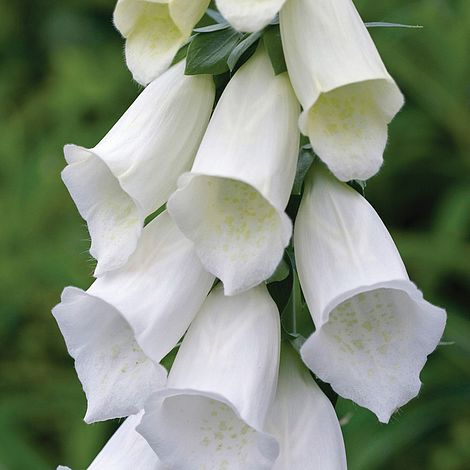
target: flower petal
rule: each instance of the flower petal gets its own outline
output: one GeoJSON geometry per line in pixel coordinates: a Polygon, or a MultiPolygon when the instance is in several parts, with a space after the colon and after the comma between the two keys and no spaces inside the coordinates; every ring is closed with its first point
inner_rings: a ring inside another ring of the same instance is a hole
{"type": "Polygon", "coordinates": [[[217,0],[216,3],[220,12],[235,29],[244,32],[254,32],[263,29],[276,15],[282,7],[286,0],[217,0]]]}
{"type": "Polygon", "coordinates": [[[164,386],[166,377],[165,369],[148,358],[135,341],[132,330],[125,320],[114,313],[109,305],[79,289],[68,287],[63,292],[61,302],[52,312],[64,337],[69,353],[75,360],[76,370],[87,397],[88,407],[85,419],[87,423],[119,417],[124,417],[137,412],[142,408],[147,397],[156,390],[164,386]]]}
{"type": "Polygon", "coordinates": [[[70,355],[75,358],[77,372],[88,399],[87,422],[126,416],[141,410],[148,395],[164,384],[160,377],[165,372],[158,364],[179,340],[200,308],[213,283],[213,276],[205,272],[192,247],[191,242],[184,238],[165,211],[147,226],[137,249],[124,267],[98,279],[87,292],[68,287],[64,292],[61,304],[54,308],[53,313],[65,338],[70,355]]]}
{"type": "Polygon", "coordinates": [[[98,261],[95,271],[97,276],[122,266],[134,251],[141,234],[143,225],[143,216],[137,205],[129,195],[123,191],[118,182],[104,162],[90,150],[73,145],[68,145],[63,149],[69,164],[62,172],[62,178],[75,203],[82,218],[86,220],[91,239],[90,254],[98,261]]]}
{"type": "Polygon", "coordinates": [[[158,454],[162,462],[172,468],[224,468],[229,465],[235,469],[269,469],[278,455],[278,447],[274,438],[264,432],[264,421],[275,393],[278,366],[280,333],[279,316],[276,305],[270,298],[265,286],[259,286],[238,296],[225,297],[221,288],[217,288],[212,292],[187,333],[171,370],[168,388],[153,395],[146,404],[144,417],[138,430],[158,454]]]}
{"type": "Polygon", "coordinates": [[[209,0],[118,0],[114,13],[114,22],[116,27],[126,39],[126,61],[134,79],[142,85],[146,85],[161,74],[169,67],[177,52],[189,37],[193,28],[202,16],[209,4],[209,0]]]}
{"type": "Polygon", "coordinates": [[[445,311],[425,301],[420,291],[410,281],[394,243],[378,215],[362,196],[348,186],[339,182],[317,165],[309,176],[297,219],[294,236],[296,262],[303,291],[317,329],[302,347],[302,357],[311,370],[324,381],[329,382],[340,395],[372,410],[382,422],[387,422],[394,411],[417,395],[420,387],[419,374],[428,356],[437,346],[445,326],[445,311]]]}
{"type": "Polygon", "coordinates": [[[283,250],[289,241],[291,233],[291,223],[284,211],[290,195],[296,168],[299,135],[296,122],[300,109],[285,73],[275,77],[267,54],[261,48],[235,75],[226,88],[213,115],[197,155],[190,175],[184,175],[178,182],[178,190],[169,198],[168,207],[170,214],[184,234],[195,243],[196,250],[205,268],[224,281],[225,293],[231,295],[241,292],[260,283],[272,274],[282,258],[283,250]]]}
{"type": "Polygon", "coordinates": [[[184,61],[170,69],[163,75],[148,86],[98,145],[91,149],[68,145],[64,148],[68,165],[63,172],[63,179],[82,215],[88,223],[92,238],[91,254],[99,260],[95,275],[100,276],[123,265],[135,249],[145,217],[152,213],[165,203],[168,197],[176,188],[176,182],[179,175],[190,168],[208,122],[214,98],[214,85],[211,77],[203,75],[191,77],[184,75],[184,61]]]}
{"type": "Polygon", "coordinates": [[[87,470],[128,470],[133,468],[141,470],[163,470],[165,469],[157,456],[140,434],[136,432],[135,428],[140,423],[143,412],[129,417],[128,417],[118,429],[90,465],[87,470]]]}
{"type": "Polygon", "coordinates": [[[333,406],[314,381],[295,351],[288,344],[283,344],[281,354],[281,360],[277,394],[269,415],[267,429],[280,441],[280,454],[272,470],[284,470],[288,469],[303,470],[317,469],[326,470],[346,470],[347,466],[344,444],[339,423],[333,406]]]}
{"type": "Polygon", "coordinates": [[[160,362],[175,346],[187,329],[201,307],[214,282],[214,276],[205,271],[195,253],[192,243],[183,236],[165,211],[145,227],[139,246],[126,265],[122,268],[98,279],[89,289],[88,293],[108,303],[130,324],[134,331],[137,342],[147,355],[156,362],[160,362]]]}
{"type": "Polygon", "coordinates": [[[336,176],[343,181],[354,179],[366,179],[374,175],[380,168],[387,139],[387,125],[403,105],[403,97],[395,83],[388,73],[367,30],[353,4],[350,0],[289,0],[281,11],[280,20],[281,33],[287,66],[293,86],[304,110],[299,121],[301,132],[309,137],[314,150],[336,176]]]}

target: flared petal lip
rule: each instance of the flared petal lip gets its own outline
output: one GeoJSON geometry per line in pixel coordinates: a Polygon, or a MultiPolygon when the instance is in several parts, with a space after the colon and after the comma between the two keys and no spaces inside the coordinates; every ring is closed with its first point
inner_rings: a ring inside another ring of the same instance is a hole
{"type": "MultiPolygon", "coordinates": [[[[74,144],[66,144],[63,149],[66,162],[68,167],[69,166],[84,160],[83,154],[91,155],[100,160],[108,169],[110,173],[115,179],[124,193],[128,196],[137,209],[139,215],[141,228],[143,229],[145,217],[143,209],[140,203],[125,190],[121,183],[120,178],[116,176],[106,161],[99,155],[94,148],[90,149],[74,144]]],[[[97,264],[94,273],[94,277],[100,277],[104,274],[122,266],[118,265],[108,264],[105,269],[102,266],[99,259],[90,251],[93,257],[97,258],[97,264]]],[[[134,240],[131,252],[134,252],[137,246],[138,240],[134,240]]],[[[85,219],[85,215],[79,210],[81,216],[85,219]]],[[[66,170],[64,169],[61,174],[66,170]]],[[[65,182],[64,178],[61,179],[65,182]]]]}
{"type": "MultiPolygon", "coordinates": [[[[344,293],[336,297],[328,303],[322,313],[322,324],[317,326],[316,330],[305,342],[302,346],[300,352],[303,362],[308,364],[308,357],[310,344],[313,337],[318,333],[321,328],[328,320],[329,314],[341,303],[358,294],[381,288],[399,290],[407,294],[411,300],[424,309],[430,314],[434,316],[436,320],[440,322],[438,336],[440,338],[444,332],[447,314],[445,310],[430,303],[424,299],[420,290],[410,280],[400,279],[396,279],[367,285],[359,286],[344,293]]],[[[371,409],[377,416],[382,423],[388,423],[392,413],[402,406],[409,402],[410,399],[418,395],[421,384],[419,377],[414,384],[414,389],[410,392],[402,396],[401,400],[387,413],[379,413],[371,409]]],[[[344,398],[354,400],[358,405],[369,408],[368,403],[359,401],[351,395],[343,393],[341,394],[344,398]]],[[[426,357],[433,352],[437,344],[437,340],[435,345],[429,347],[423,351],[426,357]]]]}
{"type": "MultiPolygon", "coordinates": [[[[234,178],[233,176],[217,172],[206,173],[202,172],[195,172],[191,171],[182,174],[178,179],[177,183],[178,187],[174,193],[184,190],[187,185],[189,185],[194,178],[200,176],[229,179],[243,183],[248,185],[258,192],[263,199],[276,210],[282,226],[283,233],[282,234],[286,246],[292,236],[293,226],[292,222],[285,212],[285,207],[280,207],[280,205],[269,199],[258,187],[254,186],[252,182],[245,178],[234,178]]],[[[167,209],[171,216],[171,196],[170,196],[167,209]]]]}
{"type": "Polygon", "coordinates": [[[359,294],[382,288],[399,290],[404,292],[417,304],[422,307],[432,311],[436,316],[441,316],[443,320],[441,336],[444,330],[446,319],[446,311],[439,307],[433,305],[424,299],[421,292],[414,283],[409,280],[403,279],[395,279],[393,280],[377,282],[377,283],[361,285],[353,289],[348,290],[332,299],[325,307],[321,314],[321,324],[317,325],[317,329],[321,328],[329,319],[329,314],[342,303],[359,294]]]}
{"type": "Polygon", "coordinates": [[[284,212],[285,208],[281,207],[273,201],[268,198],[264,192],[262,192],[260,188],[254,186],[253,182],[248,180],[247,178],[234,177],[233,175],[225,174],[222,172],[215,172],[207,173],[194,171],[190,171],[182,174],[178,180],[178,187],[177,191],[184,189],[191,181],[194,177],[199,176],[211,177],[229,179],[240,182],[246,184],[250,186],[258,192],[263,198],[263,199],[273,207],[280,213],[284,212]]]}
{"type": "Polygon", "coordinates": [[[68,165],[71,165],[78,162],[83,160],[83,157],[80,156],[80,152],[83,152],[92,155],[100,160],[108,169],[118,183],[122,191],[126,193],[135,205],[141,215],[142,223],[144,219],[143,214],[143,209],[140,203],[123,187],[119,175],[118,177],[106,161],[106,160],[102,158],[95,148],[87,148],[74,144],[66,144],[63,148],[65,159],[68,165]]]}
{"type": "MultiPolygon", "coordinates": [[[[74,293],[78,292],[82,295],[84,294],[104,304],[110,308],[121,319],[127,324],[132,331],[134,335],[136,341],[139,346],[145,354],[148,357],[158,365],[162,358],[155,358],[151,352],[147,348],[144,344],[145,342],[140,341],[140,337],[131,323],[127,319],[125,315],[116,307],[107,301],[103,299],[99,296],[89,292],[73,286],[67,286],[63,291],[61,297],[61,303],[69,303],[74,301],[73,298],[74,293]]],[[[57,306],[52,309],[52,313],[55,318],[54,312],[57,306]]]]}
{"type": "MultiPolygon", "coordinates": [[[[148,403],[152,402],[156,400],[163,401],[167,398],[181,395],[198,396],[202,396],[222,402],[230,408],[238,419],[242,420],[246,423],[265,439],[270,440],[274,447],[272,455],[263,454],[265,458],[273,462],[276,460],[280,452],[279,444],[276,438],[270,434],[262,430],[260,425],[243,416],[232,402],[223,395],[215,392],[201,390],[190,388],[175,388],[169,387],[156,392],[148,398],[147,403],[144,407],[144,412],[145,410],[143,421],[136,427],[136,431],[140,433],[145,437],[141,432],[145,427],[145,413],[152,413],[148,408],[148,403]]],[[[263,447],[263,452],[267,447],[263,447]]]]}
{"type": "Polygon", "coordinates": [[[392,115],[387,117],[388,123],[390,123],[393,118],[400,110],[404,104],[404,98],[394,79],[388,74],[385,76],[369,77],[364,79],[344,84],[340,86],[330,87],[324,87],[319,86],[318,93],[312,97],[311,101],[304,106],[299,118],[299,128],[303,135],[308,135],[308,118],[310,110],[315,104],[321,95],[345,87],[358,83],[380,81],[384,81],[395,88],[397,95],[400,95],[401,99],[397,104],[392,115]]]}

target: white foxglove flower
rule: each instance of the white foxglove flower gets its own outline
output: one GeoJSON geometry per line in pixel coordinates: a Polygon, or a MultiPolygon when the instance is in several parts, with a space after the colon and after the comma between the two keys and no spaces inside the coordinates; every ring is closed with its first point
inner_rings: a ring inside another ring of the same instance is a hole
{"type": "Polygon", "coordinates": [[[363,197],[347,185],[339,182],[317,165],[308,179],[296,222],[294,237],[296,259],[301,285],[317,330],[302,347],[302,357],[311,370],[323,381],[330,383],[338,394],[372,410],[382,422],[387,422],[393,412],[418,394],[421,385],[419,375],[428,355],[436,348],[444,329],[446,318],[445,311],[425,301],[422,294],[410,280],[393,240],[375,211],[363,197]]]}
{"type": "Polygon", "coordinates": [[[264,422],[275,393],[278,372],[280,337],[279,312],[263,284],[238,296],[225,297],[221,288],[217,287],[209,296],[185,337],[170,372],[167,388],[153,395],[145,406],[145,413],[141,424],[137,429],[146,439],[164,464],[173,469],[205,468],[210,469],[270,469],[278,454],[278,446],[275,439],[264,432],[264,422]]]}
{"type": "Polygon", "coordinates": [[[286,0],[217,0],[216,3],[220,12],[232,26],[237,30],[245,32],[254,32],[263,29],[276,15],[282,7],[286,0]]]}
{"type": "Polygon", "coordinates": [[[166,70],[170,65],[179,49],[189,38],[193,28],[202,16],[209,4],[209,0],[118,0],[114,12],[114,24],[126,41],[125,49],[127,66],[133,74],[133,78],[142,85],[146,85],[166,70]]]}
{"type": "Polygon", "coordinates": [[[209,75],[184,76],[184,62],[180,62],[148,86],[102,140],[92,150],[70,144],[64,147],[65,155],[68,165],[62,172],[62,177],[83,218],[87,221],[92,240],[90,254],[98,260],[95,275],[99,276],[108,271],[121,267],[135,249],[142,230],[144,219],[165,203],[168,197],[175,189],[178,176],[190,168],[208,122],[212,108],[215,91],[212,79],[209,75]]]}
{"type": "Polygon", "coordinates": [[[387,71],[368,32],[351,0],[288,0],[280,14],[280,25],[285,56],[290,78],[303,109],[299,123],[302,133],[309,137],[314,150],[339,180],[367,179],[378,171],[383,161],[383,153],[387,139],[387,125],[403,105],[403,96],[387,71]]]}
{"type": "Polygon", "coordinates": [[[204,270],[192,247],[192,243],[183,237],[165,211],[145,228],[139,246],[124,267],[100,278],[85,292],[80,289],[69,287],[64,290],[61,303],[52,310],[64,337],[69,353],[75,360],[76,370],[87,396],[88,406],[85,421],[91,422],[127,416],[141,410],[148,396],[165,383],[166,371],[158,364],[180,339],[201,306],[212,285],[214,278],[204,270]]]}
{"type": "Polygon", "coordinates": [[[163,466],[157,456],[142,436],[134,430],[140,422],[143,414],[142,412],[126,419],[107,443],[88,468],[87,470],[129,470],[133,469],[144,470],[163,470],[167,467],[163,466]]]}
{"type": "Polygon", "coordinates": [[[291,237],[292,223],[284,211],[288,201],[295,175],[298,150],[299,135],[296,122],[299,114],[299,107],[286,73],[275,76],[269,59],[262,47],[238,71],[229,83],[216,108],[196,157],[191,173],[185,174],[178,181],[178,189],[168,200],[168,210],[183,233],[195,243],[196,250],[205,268],[223,281],[226,295],[232,295],[259,284],[274,272],[291,237]]]}
{"type": "Polygon", "coordinates": [[[276,396],[267,421],[267,430],[277,438],[280,444],[280,454],[272,470],[309,470],[313,469],[330,470],[346,470],[347,466],[344,444],[339,423],[333,406],[314,381],[295,351],[286,344],[282,344],[279,378],[276,396]]]}

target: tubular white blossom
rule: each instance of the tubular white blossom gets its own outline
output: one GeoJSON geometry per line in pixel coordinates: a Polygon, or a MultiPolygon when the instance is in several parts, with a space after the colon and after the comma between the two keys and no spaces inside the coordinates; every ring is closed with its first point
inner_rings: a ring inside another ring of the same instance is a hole
{"type": "Polygon", "coordinates": [[[87,470],[128,470],[132,469],[145,470],[165,470],[157,456],[145,440],[134,428],[141,422],[142,412],[126,419],[89,466],[87,470]]]}
{"type": "Polygon", "coordinates": [[[68,165],[62,172],[62,177],[83,218],[87,221],[92,241],[90,252],[98,261],[95,273],[97,277],[108,271],[121,267],[135,249],[146,217],[159,208],[176,188],[176,182],[179,175],[190,168],[209,119],[215,94],[214,85],[210,75],[201,75],[190,77],[184,75],[184,62],[180,62],[148,86],[98,145],[91,149],[70,145],[65,146],[65,155],[68,165]]]}
{"type": "Polygon", "coordinates": [[[237,30],[245,32],[254,32],[263,29],[276,15],[282,7],[286,0],[216,0],[217,6],[220,12],[233,27],[237,30]]]}
{"type": "Polygon", "coordinates": [[[209,296],[185,337],[169,375],[168,388],[153,395],[145,405],[145,413],[141,424],[137,429],[146,439],[159,456],[162,462],[170,468],[270,469],[278,454],[278,446],[275,439],[264,432],[264,422],[275,393],[279,361],[280,326],[278,309],[268,294],[266,287],[262,285],[237,296],[225,297],[221,288],[217,287],[209,296]]]}
{"type": "Polygon", "coordinates": [[[288,201],[295,174],[298,151],[299,134],[296,123],[299,113],[299,107],[286,73],[275,76],[270,61],[262,47],[247,63],[242,66],[229,83],[218,104],[198,152],[191,172],[182,176],[178,182],[178,189],[168,200],[168,210],[183,233],[195,243],[196,250],[205,268],[223,281],[226,295],[232,295],[257,285],[272,274],[282,258],[283,251],[291,238],[292,225],[284,210],[288,201]]]}
{"type": "Polygon", "coordinates": [[[303,109],[299,123],[302,133],[309,137],[314,150],[339,180],[367,179],[378,171],[383,161],[383,153],[387,139],[387,125],[403,105],[403,96],[387,71],[368,32],[351,0],[288,0],[281,12],[280,25],[284,51],[290,78],[303,109]]]}
{"type": "Polygon", "coordinates": [[[100,278],[85,292],[79,289],[69,287],[64,290],[61,303],[52,310],[63,334],[70,354],[75,360],[76,370],[87,396],[88,408],[84,421],[91,422],[131,415],[142,409],[146,398],[165,383],[166,372],[158,363],[177,343],[200,308],[215,278],[204,270],[192,247],[192,243],[183,237],[165,211],[145,228],[139,246],[124,267],[100,278]]]}
{"type": "Polygon", "coordinates": [[[166,70],[170,65],[179,49],[189,38],[193,28],[202,16],[209,4],[210,0],[118,0],[114,13],[114,24],[126,41],[125,49],[127,66],[132,73],[134,79],[142,85],[146,85],[166,70]]]}
{"type": "Polygon", "coordinates": [[[426,302],[417,288],[409,279],[399,254],[387,230],[374,210],[362,196],[345,184],[339,182],[317,165],[309,176],[297,218],[294,236],[296,259],[301,285],[317,330],[302,347],[302,357],[311,370],[324,381],[329,382],[338,394],[372,410],[382,422],[387,422],[393,412],[418,394],[421,385],[419,375],[428,355],[435,349],[443,332],[446,318],[445,311],[426,302]]]}
{"type": "Polygon", "coordinates": [[[338,420],[333,406],[314,381],[296,353],[291,347],[283,342],[281,356],[279,378],[276,397],[269,414],[267,425],[268,431],[277,438],[280,444],[280,454],[272,470],[286,470],[290,469],[301,470],[319,469],[324,470],[346,470],[347,466],[344,444],[338,420]]]}

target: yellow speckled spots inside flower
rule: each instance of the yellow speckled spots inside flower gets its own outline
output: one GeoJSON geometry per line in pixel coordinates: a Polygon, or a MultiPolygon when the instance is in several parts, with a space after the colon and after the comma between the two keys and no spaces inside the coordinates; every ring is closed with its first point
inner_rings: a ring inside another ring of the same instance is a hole
{"type": "Polygon", "coordinates": [[[151,3],[146,2],[142,13],[140,16],[130,37],[137,35],[145,35],[149,51],[153,50],[158,53],[172,49],[176,41],[182,40],[183,35],[174,22],[170,15],[169,9],[168,5],[151,3]]]}
{"type": "MultiPolygon", "coordinates": [[[[379,370],[386,367],[388,375],[392,375],[400,366],[398,349],[395,354],[391,350],[394,346],[392,342],[400,342],[403,332],[402,323],[396,303],[401,297],[406,297],[406,294],[388,289],[378,289],[376,290],[362,293],[342,303],[331,312],[328,322],[325,326],[325,333],[329,334],[337,344],[342,355],[354,364],[359,365],[368,362],[376,365],[379,370]],[[388,356],[385,363],[382,362],[389,353],[395,358],[390,362],[388,356]]],[[[369,375],[373,375],[377,372],[369,368],[369,375]]]]}
{"type": "Polygon", "coordinates": [[[290,229],[289,221],[285,221],[286,216],[281,213],[271,204],[252,186],[243,182],[227,178],[203,175],[190,175],[188,184],[170,198],[168,205],[169,213],[178,220],[179,227],[186,236],[195,243],[198,255],[207,270],[223,280],[227,295],[231,295],[258,284],[273,273],[280,260],[285,243],[285,232],[290,229]]]}

